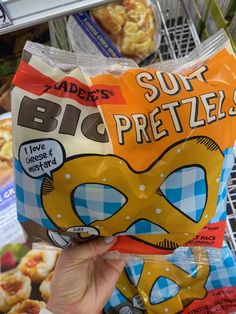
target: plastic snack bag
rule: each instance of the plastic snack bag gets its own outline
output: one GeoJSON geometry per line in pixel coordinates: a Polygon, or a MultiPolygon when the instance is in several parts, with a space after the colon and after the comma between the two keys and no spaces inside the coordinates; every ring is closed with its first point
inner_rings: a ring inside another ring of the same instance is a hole
{"type": "Polygon", "coordinates": [[[105,307],[104,312],[108,314],[140,314],[144,313],[153,314],[161,314],[165,313],[174,314],[178,313],[191,314],[198,313],[202,314],[213,313],[220,313],[224,314],[236,312],[236,263],[231,251],[226,244],[224,244],[221,260],[216,262],[215,257],[215,250],[202,248],[199,252],[192,248],[180,247],[172,254],[167,256],[165,262],[152,262],[141,260],[141,259],[129,261],[125,268],[111,297],[105,307]]]}
{"type": "Polygon", "coordinates": [[[84,241],[96,236],[123,235],[114,248],[118,251],[149,254],[165,253],[192,240],[210,222],[209,228],[212,239],[207,239],[208,234],[192,245],[197,245],[205,238],[203,245],[221,247],[225,222],[225,208],[224,204],[226,183],[233,163],[232,147],[235,139],[235,74],[236,62],[225,32],[220,32],[200,46],[187,58],[158,64],[148,68],[138,68],[133,61],[126,59],[109,59],[70,53],[28,42],[25,47],[23,58],[13,82],[12,97],[13,107],[14,160],[19,219],[28,233],[44,240],[49,238],[55,243],[63,247],[70,245],[71,237],[76,241],[84,241]]]}
{"type": "Polygon", "coordinates": [[[126,57],[134,59],[138,63],[145,64],[149,64],[155,60],[157,56],[157,51],[160,41],[161,27],[159,14],[155,2],[151,0],[122,0],[102,6],[96,8],[90,11],[82,12],[70,17],[68,21],[67,30],[71,46],[75,52],[80,52],[89,53],[101,56],[112,57],[126,57]]]}

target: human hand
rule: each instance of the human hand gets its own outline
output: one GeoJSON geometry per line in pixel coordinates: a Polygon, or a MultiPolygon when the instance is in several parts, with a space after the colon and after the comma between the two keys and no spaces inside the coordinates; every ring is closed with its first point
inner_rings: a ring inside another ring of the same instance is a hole
{"type": "Polygon", "coordinates": [[[125,260],[118,260],[104,259],[102,255],[110,249],[114,244],[117,238],[108,237],[95,240],[70,248],[63,250],[58,260],[51,284],[51,296],[47,305],[47,309],[56,314],[99,314],[110,297],[120,275],[125,265],[125,260]]]}

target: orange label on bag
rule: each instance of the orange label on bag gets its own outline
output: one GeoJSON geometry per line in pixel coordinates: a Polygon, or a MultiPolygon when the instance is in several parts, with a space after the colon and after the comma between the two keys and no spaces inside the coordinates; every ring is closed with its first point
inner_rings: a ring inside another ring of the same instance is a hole
{"type": "Polygon", "coordinates": [[[100,108],[110,135],[115,154],[119,155],[129,162],[136,171],[145,169],[149,165],[168,148],[177,142],[193,136],[207,136],[217,143],[222,151],[227,147],[232,146],[236,127],[232,120],[236,115],[236,91],[233,87],[236,83],[235,74],[229,71],[235,66],[235,59],[229,55],[222,67],[218,67],[223,53],[219,53],[202,67],[191,74],[192,78],[188,78],[178,74],[142,69],[135,69],[129,70],[119,76],[114,76],[107,74],[92,78],[94,84],[104,84],[109,87],[120,86],[121,92],[128,105],[121,107],[106,105],[102,102],[100,108]],[[222,136],[222,132],[226,132],[226,136],[222,136]],[[210,81],[213,76],[213,82],[210,81]],[[228,86],[223,83],[227,82],[228,86]]]}

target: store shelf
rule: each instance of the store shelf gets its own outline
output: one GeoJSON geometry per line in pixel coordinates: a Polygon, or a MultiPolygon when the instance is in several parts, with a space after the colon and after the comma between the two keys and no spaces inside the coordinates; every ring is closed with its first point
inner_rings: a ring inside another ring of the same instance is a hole
{"type": "Polygon", "coordinates": [[[3,0],[0,2],[3,6],[8,16],[12,22],[12,25],[0,28],[0,35],[11,32],[16,30],[35,25],[52,20],[54,18],[71,14],[79,11],[88,9],[88,8],[110,2],[109,0],[78,0],[76,1],[62,0],[3,0]]]}
{"type": "MultiPolygon", "coordinates": [[[[157,5],[160,15],[162,24],[161,37],[161,42],[159,50],[159,54],[160,60],[164,60],[183,57],[200,44],[200,41],[187,7],[186,0],[178,0],[174,1],[170,0],[158,0],[160,1],[153,0],[157,5]]],[[[72,50],[68,39],[66,27],[67,22],[67,18],[58,18],[60,19],[55,19],[49,22],[50,36],[52,45],[58,48],[66,50],[72,50]]]]}
{"type": "Polygon", "coordinates": [[[174,59],[182,57],[186,55],[198,45],[200,44],[200,41],[194,25],[188,10],[185,0],[179,0],[175,1],[169,0],[159,0],[157,4],[160,14],[162,22],[162,38],[160,47],[159,52],[160,60],[166,60],[174,58],[174,59]]]}
{"type": "Polygon", "coordinates": [[[231,173],[231,177],[228,185],[227,202],[227,226],[226,239],[232,251],[233,251],[235,255],[235,260],[236,258],[236,160],[233,169],[231,173]]]}

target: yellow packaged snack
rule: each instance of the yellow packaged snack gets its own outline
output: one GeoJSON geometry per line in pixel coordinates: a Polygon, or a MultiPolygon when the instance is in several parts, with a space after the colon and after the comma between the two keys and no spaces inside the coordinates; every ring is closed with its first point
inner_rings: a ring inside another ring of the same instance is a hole
{"type": "Polygon", "coordinates": [[[115,57],[124,57],[131,58],[139,64],[149,64],[155,60],[157,56],[157,51],[160,43],[161,31],[160,18],[156,2],[151,0],[120,0],[93,9],[89,11],[79,13],[70,17],[68,21],[67,28],[68,35],[72,49],[76,52],[90,53],[98,56],[115,57]]]}
{"type": "Polygon", "coordinates": [[[236,265],[235,260],[228,246],[224,244],[220,260],[215,260],[215,250],[202,248],[199,251],[194,248],[181,247],[176,249],[174,253],[167,256],[165,261],[145,261],[142,259],[130,260],[127,264],[124,271],[120,277],[117,285],[104,309],[104,313],[109,314],[162,314],[166,313],[173,314],[181,313],[186,314],[196,314],[218,313],[227,314],[234,313],[236,309],[236,265]]]}
{"type": "Polygon", "coordinates": [[[234,120],[236,113],[235,71],[236,63],[226,33],[220,32],[200,46],[187,58],[154,65],[148,68],[138,68],[136,64],[126,59],[108,59],[70,53],[28,42],[25,47],[23,58],[13,82],[12,96],[13,111],[14,160],[19,219],[26,228],[36,230],[32,221],[49,230],[47,234],[52,241],[65,247],[70,245],[70,236],[76,241],[82,241],[98,236],[122,235],[115,248],[121,252],[153,254],[166,252],[185,244],[218,247],[222,245],[225,222],[225,189],[233,162],[233,145],[235,137],[234,120]]]}

